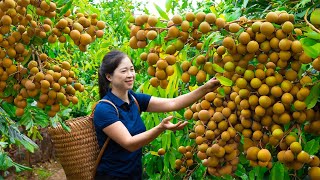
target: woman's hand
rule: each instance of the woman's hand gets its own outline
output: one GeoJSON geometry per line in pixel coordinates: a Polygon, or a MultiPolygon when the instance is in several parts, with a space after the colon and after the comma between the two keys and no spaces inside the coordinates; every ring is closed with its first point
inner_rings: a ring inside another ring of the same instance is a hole
{"type": "Polygon", "coordinates": [[[207,92],[211,92],[218,88],[220,84],[219,80],[218,80],[214,77],[212,78],[204,84],[204,87],[209,91],[207,92]]]}
{"type": "Polygon", "coordinates": [[[179,121],[178,123],[174,124],[169,121],[174,118],[172,117],[174,116],[169,116],[165,118],[161,121],[160,126],[162,129],[167,130],[173,130],[171,131],[179,130],[183,129],[188,123],[186,120],[185,122],[179,121]]]}

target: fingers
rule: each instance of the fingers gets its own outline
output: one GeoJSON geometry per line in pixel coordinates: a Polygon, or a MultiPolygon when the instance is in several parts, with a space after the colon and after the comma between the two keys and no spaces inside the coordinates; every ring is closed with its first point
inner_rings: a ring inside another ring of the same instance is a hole
{"type": "Polygon", "coordinates": [[[184,122],[177,127],[177,130],[180,130],[184,128],[188,123],[186,120],[185,122],[184,122]]]}
{"type": "Polygon", "coordinates": [[[165,118],[161,121],[168,122],[173,118],[173,117],[174,116],[169,116],[165,118]]]}
{"type": "Polygon", "coordinates": [[[183,122],[184,121],[178,121],[180,122],[176,123],[174,128],[170,130],[176,131],[174,130],[180,130],[184,128],[188,123],[187,121],[183,122]]]}

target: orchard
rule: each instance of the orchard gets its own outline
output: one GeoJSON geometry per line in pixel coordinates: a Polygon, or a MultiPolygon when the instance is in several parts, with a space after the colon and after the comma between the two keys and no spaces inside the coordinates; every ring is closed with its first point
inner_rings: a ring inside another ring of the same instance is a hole
{"type": "Polygon", "coordinates": [[[1,101],[0,156],[0,170],[8,172],[13,168],[18,172],[32,169],[16,162],[10,157],[9,150],[22,144],[30,152],[36,151],[37,145],[33,141],[43,139],[40,130],[60,123],[68,131],[65,120],[91,114],[91,105],[98,101],[97,76],[97,69],[105,53],[115,48],[121,49],[133,59],[137,74],[134,90],[155,96],[171,98],[192,91],[213,77],[217,78],[221,85],[214,91],[208,93],[191,106],[183,110],[166,114],[143,113],[142,117],[148,129],[158,124],[162,119],[170,114],[174,116],[174,122],[181,120],[190,122],[188,127],[181,131],[174,132],[166,131],[150,144],[144,147],[143,163],[144,169],[144,178],[159,179],[320,179],[320,52],[320,4],[312,1],[302,2],[233,1],[196,3],[197,8],[187,1],[166,1],[165,11],[155,4],[158,15],[142,8],[141,5],[126,1],[91,3],[80,5],[74,2],[30,0],[6,0],[0,2],[0,59],[0,95],[1,101]],[[136,14],[137,9],[145,12],[136,14]]]}

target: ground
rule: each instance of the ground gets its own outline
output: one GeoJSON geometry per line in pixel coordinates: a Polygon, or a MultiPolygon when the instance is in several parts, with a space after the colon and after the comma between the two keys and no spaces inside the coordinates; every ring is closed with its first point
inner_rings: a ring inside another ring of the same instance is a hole
{"type": "Polygon", "coordinates": [[[37,165],[33,166],[33,171],[31,172],[25,172],[17,174],[13,174],[5,178],[7,180],[66,180],[66,177],[63,169],[61,165],[56,161],[52,161],[54,160],[48,162],[42,163],[38,163],[37,165]]]}

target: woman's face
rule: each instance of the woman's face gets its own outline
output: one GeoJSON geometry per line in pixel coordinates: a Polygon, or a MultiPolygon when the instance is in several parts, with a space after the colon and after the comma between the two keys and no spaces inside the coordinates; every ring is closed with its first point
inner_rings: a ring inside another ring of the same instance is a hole
{"type": "Polygon", "coordinates": [[[112,75],[108,74],[107,77],[110,82],[111,80],[112,87],[120,90],[129,90],[133,88],[133,86],[135,78],[135,72],[134,67],[131,61],[128,57],[124,57],[126,58],[122,59],[119,65],[114,71],[112,75]]]}

